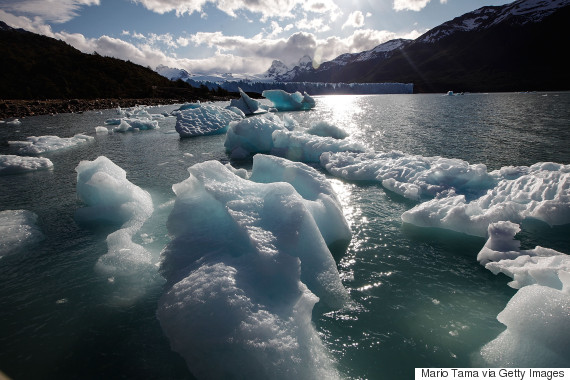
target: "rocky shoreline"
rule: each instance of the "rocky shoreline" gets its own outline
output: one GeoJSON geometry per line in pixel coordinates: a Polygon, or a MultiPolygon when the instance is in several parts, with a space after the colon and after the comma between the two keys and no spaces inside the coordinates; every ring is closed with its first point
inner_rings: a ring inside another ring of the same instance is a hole
{"type": "Polygon", "coordinates": [[[158,98],[122,99],[123,98],[99,99],[59,99],[37,100],[4,100],[0,99],[0,120],[50,114],[67,113],[77,113],[92,110],[109,109],[119,107],[132,107],[136,105],[144,105],[151,106],[173,104],[199,100],[218,101],[223,101],[228,100],[232,97],[209,97],[206,99],[182,100],[178,99],[158,98]]]}

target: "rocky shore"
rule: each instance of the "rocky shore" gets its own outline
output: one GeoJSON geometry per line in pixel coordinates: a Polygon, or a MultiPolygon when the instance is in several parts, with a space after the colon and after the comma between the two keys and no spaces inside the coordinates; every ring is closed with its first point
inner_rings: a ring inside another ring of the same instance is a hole
{"type": "MultiPolygon", "coordinates": [[[[28,116],[63,113],[77,113],[90,110],[109,109],[119,107],[131,107],[137,105],[146,105],[150,106],[181,103],[189,101],[195,101],[200,99],[189,100],[185,100],[162,98],[125,99],[119,98],[117,99],[60,99],[38,100],[4,100],[0,99],[0,120],[11,118],[20,118],[28,116]]],[[[229,100],[231,97],[209,97],[206,99],[199,100],[220,101],[229,100]]]]}

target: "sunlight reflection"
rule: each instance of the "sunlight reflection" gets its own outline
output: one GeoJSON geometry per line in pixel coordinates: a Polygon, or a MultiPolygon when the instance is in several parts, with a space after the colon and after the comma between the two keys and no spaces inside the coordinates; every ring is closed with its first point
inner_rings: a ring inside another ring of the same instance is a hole
{"type": "Polygon", "coordinates": [[[320,111],[327,116],[327,121],[328,121],[346,130],[351,134],[353,133],[357,126],[355,122],[355,116],[361,113],[362,110],[359,104],[359,97],[352,95],[332,95],[328,96],[320,97],[317,103],[320,111]]]}

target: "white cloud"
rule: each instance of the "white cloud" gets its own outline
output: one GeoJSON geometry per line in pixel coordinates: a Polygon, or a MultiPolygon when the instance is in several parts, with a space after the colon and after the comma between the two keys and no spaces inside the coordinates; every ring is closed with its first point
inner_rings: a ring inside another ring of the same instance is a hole
{"type": "Polygon", "coordinates": [[[35,0],[0,0],[0,10],[18,14],[41,18],[43,20],[59,23],[63,23],[70,20],[76,16],[82,6],[100,5],[100,0],[59,0],[55,1],[35,0]]]}
{"type": "Polygon", "coordinates": [[[426,7],[430,0],[394,0],[393,7],[393,9],[397,11],[406,10],[419,11],[426,7]]]}
{"type": "Polygon", "coordinates": [[[345,23],[343,24],[341,29],[345,29],[347,27],[361,28],[364,24],[364,16],[362,12],[360,11],[353,11],[348,17],[345,23]]]}
{"type": "Polygon", "coordinates": [[[330,26],[326,24],[322,18],[314,18],[309,21],[305,14],[305,17],[294,24],[300,30],[311,30],[317,32],[325,32],[330,30],[330,26]]]}

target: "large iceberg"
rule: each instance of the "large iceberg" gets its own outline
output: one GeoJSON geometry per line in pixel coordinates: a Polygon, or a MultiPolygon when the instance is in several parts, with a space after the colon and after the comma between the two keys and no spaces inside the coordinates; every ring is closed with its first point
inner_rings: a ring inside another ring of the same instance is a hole
{"type": "Polygon", "coordinates": [[[100,258],[97,264],[97,269],[107,275],[122,274],[137,274],[140,266],[150,265],[150,253],[141,246],[131,240],[154,211],[151,196],[145,191],[127,180],[125,171],[103,155],[92,161],[81,161],[76,169],[77,175],[77,197],[87,206],[76,211],[75,218],[79,223],[121,225],[120,229],[107,236],[108,252],[100,258]]]}
{"type": "Polygon", "coordinates": [[[8,210],[4,211],[0,211],[0,236],[3,236],[0,240],[0,259],[1,257],[19,252],[28,247],[35,244],[44,239],[44,235],[36,224],[38,218],[36,214],[27,210],[8,210]]]}
{"type": "Polygon", "coordinates": [[[67,138],[63,138],[56,136],[41,136],[37,137],[35,136],[27,137],[25,141],[8,141],[9,145],[18,148],[17,152],[20,154],[37,155],[74,147],[83,144],[94,141],[94,137],[81,134],[77,134],[72,137],[67,138]]]}
{"type": "Polygon", "coordinates": [[[520,290],[511,299],[504,310],[496,318],[507,327],[498,337],[487,344],[479,351],[485,365],[495,367],[568,367],[570,352],[570,331],[567,327],[570,319],[570,256],[547,248],[539,247],[529,250],[520,250],[520,242],[513,238],[520,229],[518,225],[510,222],[498,222],[489,226],[489,239],[478,256],[478,260],[494,273],[503,273],[514,279],[509,285],[520,290]]]}
{"type": "Polygon", "coordinates": [[[39,170],[52,169],[53,165],[52,161],[47,158],[41,157],[25,157],[14,155],[0,155],[0,176],[5,175],[16,174],[39,170]]]}
{"type": "Polygon", "coordinates": [[[436,227],[449,229],[477,236],[486,236],[488,226],[494,222],[503,221],[520,222],[526,218],[532,218],[544,221],[550,225],[560,225],[570,223],[570,165],[564,165],[553,163],[538,163],[529,167],[509,167],[490,173],[497,178],[501,178],[497,185],[491,189],[484,195],[469,202],[464,195],[458,195],[453,192],[443,196],[418,205],[402,214],[402,221],[420,226],[436,227]]]}
{"type": "Polygon", "coordinates": [[[300,92],[288,93],[283,90],[276,89],[274,90],[264,90],[261,95],[272,102],[274,107],[279,111],[285,111],[308,110],[315,107],[315,100],[305,92],[302,95],[300,92]]]}
{"type": "Polygon", "coordinates": [[[348,303],[348,295],[341,282],[333,259],[322,232],[329,234],[328,241],[346,237],[342,221],[330,219],[343,216],[331,207],[335,200],[323,177],[302,165],[267,156],[256,156],[251,178],[260,182],[242,178],[218,162],[210,161],[194,165],[188,169],[190,178],[173,186],[177,200],[166,224],[173,239],[162,252],[161,271],[167,281],[166,293],[161,297],[157,314],[163,329],[170,340],[172,348],[183,356],[193,374],[199,378],[297,379],[338,378],[338,374],[311,321],[312,307],[319,300],[330,308],[338,308],[348,303]],[[284,179],[290,182],[264,182],[284,179]]]}
{"type": "Polygon", "coordinates": [[[199,107],[186,109],[176,112],[177,119],[175,128],[181,137],[190,137],[217,134],[224,134],[227,130],[230,122],[240,120],[244,118],[235,112],[212,105],[200,105],[199,107]]]}
{"type": "Polygon", "coordinates": [[[324,152],[337,152],[341,151],[362,152],[366,149],[360,144],[344,140],[339,140],[329,137],[316,136],[301,132],[290,131],[296,126],[294,119],[285,117],[282,119],[272,114],[259,117],[248,118],[236,123],[231,123],[226,136],[225,147],[232,159],[242,159],[257,153],[269,153],[296,161],[311,162],[318,162],[320,155],[324,152]]]}

